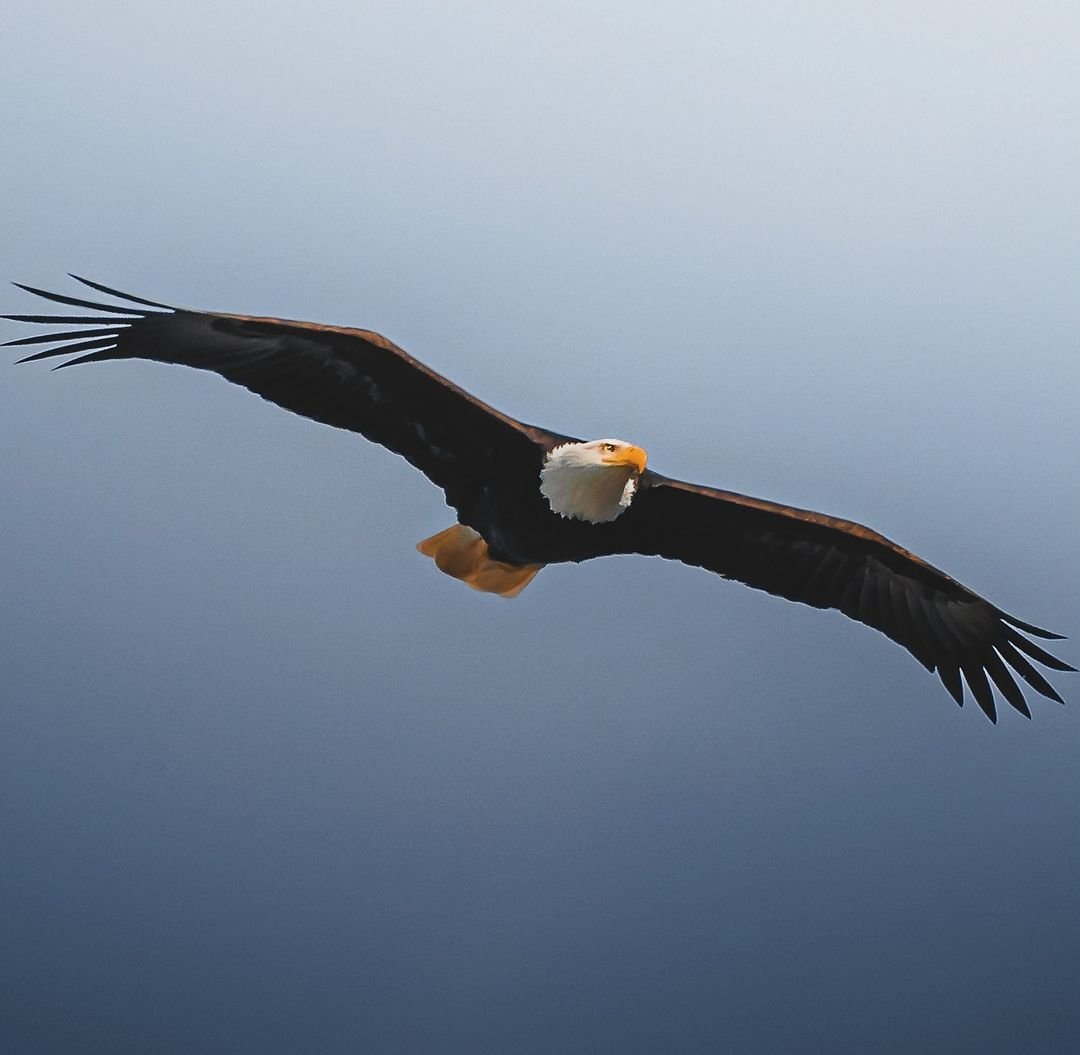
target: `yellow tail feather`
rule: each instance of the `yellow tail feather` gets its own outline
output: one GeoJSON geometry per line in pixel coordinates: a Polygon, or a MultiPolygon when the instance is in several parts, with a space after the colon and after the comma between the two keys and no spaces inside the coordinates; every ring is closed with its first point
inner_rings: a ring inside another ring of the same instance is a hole
{"type": "Polygon", "coordinates": [[[489,558],[487,543],[475,530],[464,525],[456,524],[417,544],[418,551],[434,560],[440,570],[475,589],[509,598],[517,596],[544,565],[539,564],[515,565],[489,558]]]}

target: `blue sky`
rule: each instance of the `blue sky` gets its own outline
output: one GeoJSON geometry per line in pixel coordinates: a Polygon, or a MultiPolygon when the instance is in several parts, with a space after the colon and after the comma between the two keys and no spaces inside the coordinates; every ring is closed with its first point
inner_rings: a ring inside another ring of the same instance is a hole
{"type": "MultiPolygon", "coordinates": [[[[995,729],[885,639],[836,615],[801,608],[663,561],[619,558],[545,571],[516,602],[481,596],[438,574],[412,545],[450,522],[439,493],[402,461],[352,436],[292,417],[208,375],[127,362],[69,371],[0,366],[0,467],[5,545],[0,553],[0,807],[4,1046],[19,1051],[506,1051],[1066,1051],[1080,1043],[1073,957],[1080,937],[1077,679],[1056,679],[1071,707],[1035,700],[1032,723],[1008,711],[995,729]]],[[[379,332],[513,416],[573,434],[623,436],[646,447],[659,471],[853,518],[879,529],[1020,617],[1076,637],[1080,337],[1080,86],[1075,71],[1080,19],[1066,4],[829,4],[321,5],[291,11],[260,5],[24,4],[0,39],[2,273],[61,289],[66,270],[180,305],[357,324],[379,332]]],[[[11,288],[4,311],[36,310],[11,288]]]]}

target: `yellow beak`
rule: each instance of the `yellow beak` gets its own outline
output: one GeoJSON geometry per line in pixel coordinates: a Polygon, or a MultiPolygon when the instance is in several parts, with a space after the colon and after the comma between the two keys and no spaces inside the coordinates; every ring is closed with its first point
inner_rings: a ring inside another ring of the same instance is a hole
{"type": "Polygon", "coordinates": [[[626,445],[606,456],[604,460],[609,464],[630,466],[639,474],[645,470],[647,463],[647,454],[643,448],[631,445],[626,445]]]}

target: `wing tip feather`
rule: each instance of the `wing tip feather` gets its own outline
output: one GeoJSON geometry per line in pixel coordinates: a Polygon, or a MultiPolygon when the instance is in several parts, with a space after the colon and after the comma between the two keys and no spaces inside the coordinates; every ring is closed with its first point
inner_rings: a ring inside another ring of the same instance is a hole
{"type": "Polygon", "coordinates": [[[938,676],[950,696],[955,700],[959,707],[964,708],[964,698],[963,687],[958,668],[955,664],[939,663],[937,667],[938,676]]]}
{"type": "Polygon", "coordinates": [[[177,309],[171,305],[137,296],[105,285],[73,273],[68,272],[68,276],[76,281],[93,289],[111,296],[137,304],[150,307],[162,309],[169,312],[175,312],[177,309]]]}
{"type": "MultiPolygon", "coordinates": [[[[131,316],[133,321],[146,316],[148,312],[125,305],[121,306],[102,303],[98,301],[89,301],[50,291],[13,280],[14,286],[26,292],[52,302],[69,306],[89,308],[105,312],[110,315],[131,316]]],[[[72,274],[70,277],[100,292],[137,305],[173,312],[177,310],[171,306],[132,295],[72,274]]]]}
{"type": "Polygon", "coordinates": [[[1066,640],[1066,635],[1056,633],[1026,622],[999,610],[998,614],[1003,622],[1016,629],[1045,640],[1066,640]]]}
{"type": "Polygon", "coordinates": [[[59,363],[52,367],[53,371],[77,365],[93,362],[107,361],[118,357],[112,354],[116,347],[114,344],[105,347],[98,351],[93,352],[59,363]]]}

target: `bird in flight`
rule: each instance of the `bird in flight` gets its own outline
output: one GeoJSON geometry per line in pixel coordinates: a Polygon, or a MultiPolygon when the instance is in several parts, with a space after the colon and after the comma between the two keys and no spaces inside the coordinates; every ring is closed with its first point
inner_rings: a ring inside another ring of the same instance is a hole
{"type": "Polygon", "coordinates": [[[50,345],[19,362],[75,355],[59,366],[123,359],[143,359],[210,370],[291,412],[360,434],[402,456],[440,488],[457,515],[455,524],[417,545],[442,571],[478,590],[514,598],[548,564],[635,553],[677,560],[781,597],[823,609],[834,609],[887,635],[938,676],[957,703],[964,705],[964,684],[991,722],[998,718],[992,684],[1013,708],[1031,717],[1016,675],[1043,697],[1064,702],[1033,662],[1059,672],[1075,669],[1029,639],[1061,637],[1013,617],[935,567],[871,529],[847,520],[662,476],[649,468],[644,448],[612,437],[585,441],[520,422],[483,403],[373,331],[281,319],[180,309],[70,276],[120,304],[79,299],[15,283],[31,294],[93,314],[17,314],[1,318],[62,328],[7,342],[12,346],[50,345]]]}

